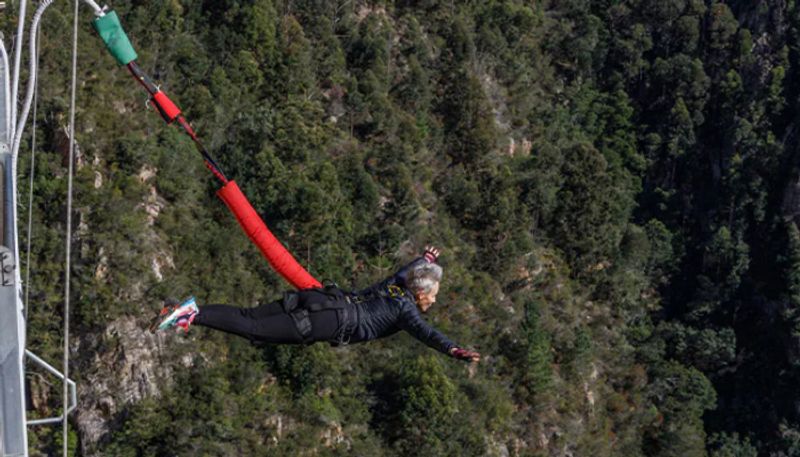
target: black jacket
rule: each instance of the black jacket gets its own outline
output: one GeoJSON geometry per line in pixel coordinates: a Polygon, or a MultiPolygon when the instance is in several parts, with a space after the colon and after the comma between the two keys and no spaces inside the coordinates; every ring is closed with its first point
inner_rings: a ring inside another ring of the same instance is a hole
{"type": "Polygon", "coordinates": [[[406,279],[409,272],[416,266],[428,261],[421,257],[416,259],[385,280],[366,289],[356,292],[353,296],[353,312],[355,324],[349,335],[349,342],[359,342],[371,340],[391,335],[401,330],[405,330],[417,339],[429,346],[446,354],[456,345],[443,334],[432,327],[423,320],[412,293],[406,286],[406,279]]]}

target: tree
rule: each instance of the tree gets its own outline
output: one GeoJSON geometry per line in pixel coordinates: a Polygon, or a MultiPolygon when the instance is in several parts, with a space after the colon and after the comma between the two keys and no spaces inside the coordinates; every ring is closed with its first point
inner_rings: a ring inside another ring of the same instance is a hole
{"type": "Polygon", "coordinates": [[[455,164],[463,164],[470,169],[474,169],[479,166],[481,160],[494,150],[496,134],[493,114],[481,84],[477,77],[466,70],[462,70],[450,81],[441,110],[441,114],[444,119],[445,145],[446,151],[455,164]]]}
{"type": "Polygon", "coordinates": [[[653,370],[654,381],[651,387],[651,394],[655,400],[661,414],[661,420],[648,432],[643,451],[647,454],[655,457],[706,456],[705,433],[700,425],[704,412],[714,407],[716,400],[716,394],[708,379],[696,369],[686,367],[674,362],[665,362],[653,370]]]}
{"type": "Polygon", "coordinates": [[[756,448],[752,446],[748,438],[741,439],[737,433],[730,434],[724,433],[712,435],[709,440],[711,450],[710,457],[757,457],[758,453],[756,448]]]}
{"type": "Polygon", "coordinates": [[[619,240],[620,230],[613,219],[611,206],[615,203],[610,199],[614,192],[610,190],[611,182],[607,170],[607,163],[602,154],[589,144],[581,143],[572,146],[564,152],[565,158],[561,173],[564,177],[564,183],[558,192],[557,201],[550,230],[553,241],[563,252],[577,274],[585,274],[600,266],[602,262],[608,261],[611,254],[616,248],[619,240]]]}
{"type": "Polygon", "coordinates": [[[538,306],[537,302],[532,301],[525,304],[525,317],[522,325],[527,347],[524,372],[522,376],[523,384],[526,388],[529,399],[540,396],[552,387],[552,351],[549,336],[541,326],[538,306]]]}

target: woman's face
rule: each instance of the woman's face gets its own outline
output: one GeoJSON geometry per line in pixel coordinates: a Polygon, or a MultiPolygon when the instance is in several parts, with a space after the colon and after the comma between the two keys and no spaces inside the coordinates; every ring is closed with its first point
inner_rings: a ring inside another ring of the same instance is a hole
{"type": "Polygon", "coordinates": [[[436,296],[439,290],[439,284],[437,281],[432,287],[428,293],[418,292],[416,295],[416,302],[419,308],[423,313],[427,311],[430,307],[436,300],[436,296]]]}

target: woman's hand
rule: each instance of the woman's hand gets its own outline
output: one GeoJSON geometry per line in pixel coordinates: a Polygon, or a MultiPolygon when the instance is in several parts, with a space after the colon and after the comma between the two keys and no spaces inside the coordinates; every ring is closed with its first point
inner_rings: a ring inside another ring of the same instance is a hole
{"type": "Polygon", "coordinates": [[[480,362],[481,355],[477,352],[461,348],[455,347],[449,351],[450,355],[461,360],[473,362],[480,362]]]}
{"type": "Polygon", "coordinates": [[[425,249],[423,256],[429,263],[435,263],[441,253],[440,249],[430,245],[427,245],[425,249]]]}

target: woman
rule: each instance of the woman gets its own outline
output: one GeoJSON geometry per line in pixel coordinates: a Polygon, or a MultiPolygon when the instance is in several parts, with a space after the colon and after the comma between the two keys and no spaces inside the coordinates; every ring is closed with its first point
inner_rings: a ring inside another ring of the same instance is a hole
{"type": "Polygon", "coordinates": [[[153,327],[161,330],[171,328],[188,331],[190,325],[195,324],[242,336],[256,342],[295,344],[307,344],[322,341],[337,345],[367,341],[391,335],[403,329],[430,347],[462,360],[476,362],[480,360],[480,353],[458,347],[443,334],[427,324],[419,313],[425,313],[435,301],[442,275],[442,268],[435,262],[440,252],[437,248],[427,247],[423,256],[416,259],[389,278],[366,289],[353,293],[331,286],[285,293],[282,299],[253,308],[241,308],[224,305],[197,306],[193,297],[178,306],[165,306],[153,327]]]}

